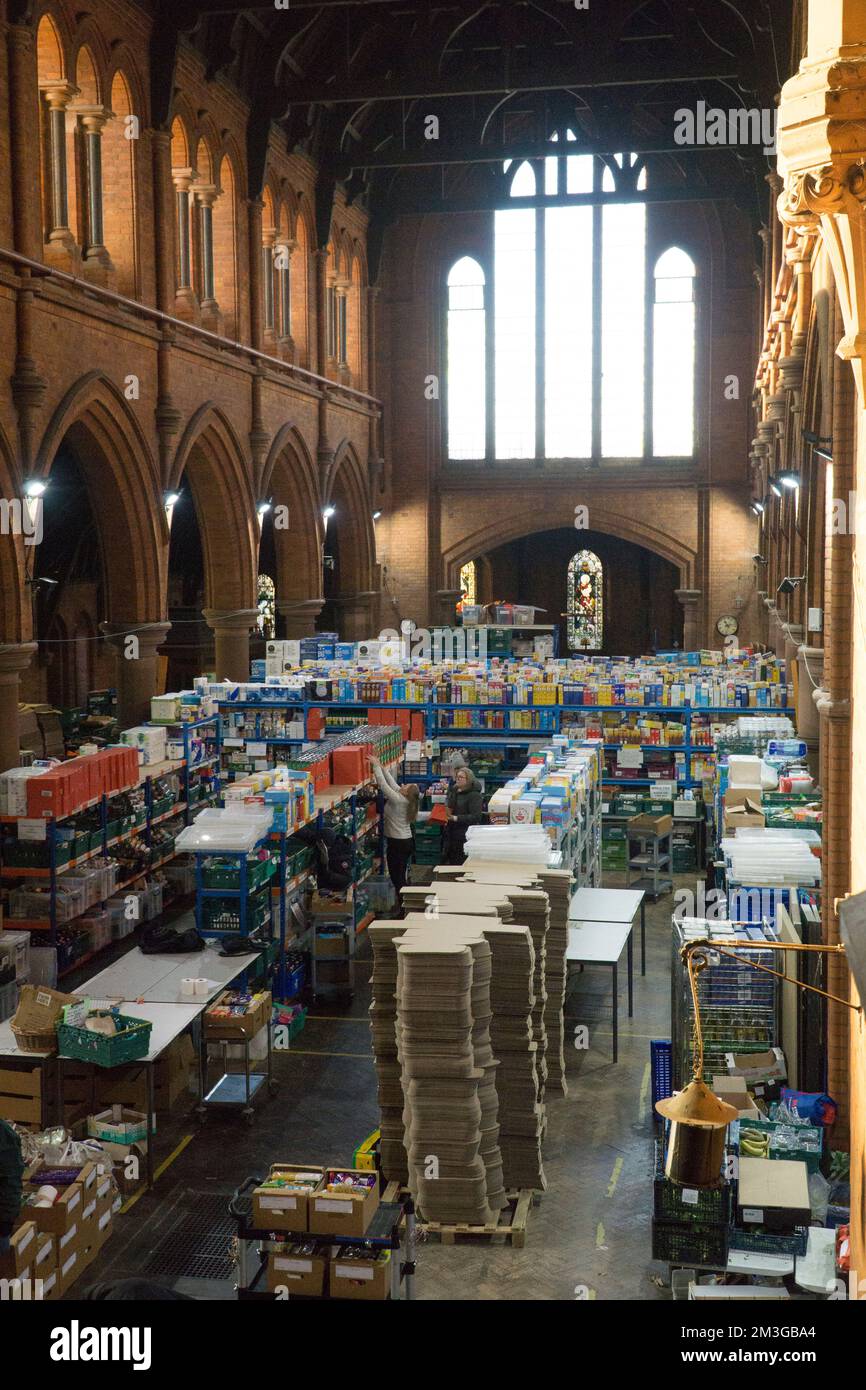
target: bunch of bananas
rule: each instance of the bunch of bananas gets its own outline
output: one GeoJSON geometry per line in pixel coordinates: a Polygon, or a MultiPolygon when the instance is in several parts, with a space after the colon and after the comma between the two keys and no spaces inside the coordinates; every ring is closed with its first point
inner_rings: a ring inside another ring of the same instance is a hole
{"type": "Polygon", "coordinates": [[[741,1129],[739,1142],[740,1152],[742,1156],[765,1159],[769,1157],[770,1143],[770,1133],[748,1129],[741,1129]]]}

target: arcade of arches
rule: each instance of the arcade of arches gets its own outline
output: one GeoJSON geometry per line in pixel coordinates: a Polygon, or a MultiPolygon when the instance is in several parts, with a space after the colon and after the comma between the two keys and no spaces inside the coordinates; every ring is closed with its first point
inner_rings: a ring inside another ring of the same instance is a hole
{"type": "MultiPolygon", "coordinates": [[[[824,890],[828,939],[839,939],[834,903],[866,887],[866,790],[866,581],[861,551],[866,499],[866,121],[866,0],[790,0],[790,48],[765,75],[769,99],[781,88],[777,160],[761,158],[741,186],[727,152],[679,152],[650,125],[604,140],[605,120],[578,130],[574,93],[555,93],[539,137],[540,80],[510,126],[491,117],[455,174],[431,173],[414,103],[400,145],[357,73],[357,111],[313,80],[324,55],[299,27],[288,46],[288,99],[269,107],[263,57],[239,4],[222,7],[243,30],[173,20],[155,31],[150,5],[95,0],[83,11],[68,0],[0,0],[0,343],[0,497],[38,499],[40,536],[0,535],[0,768],[17,763],[17,703],[43,700],[74,706],[89,690],[115,684],[122,720],[138,722],[162,682],[182,683],[202,668],[243,679],[260,647],[260,575],[272,582],[275,635],[294,638],[325,629],[359,640],[407,618],[419,626],[452,621],[469,571],[480,603],[511,600],[541,606],[569,643],[568,565],[578,551],[597,557],[605,653],[719,645],[718,620],[734,614],[742,643],[764,644],[799,667],[800,728],[818,750],[825,799],[824,890]],[[800,484],[780,493],[773,480],[788,470],[800,484]],[[139,642],[139,660],[122,659],[131,631],[139,642]]],[[[850,1132],[866,1134],[866,1037],[861,1016],[831,1010],[830,1092],[847,1095],[850,1132]]],[[[625,35],[654,45],[667,4],[611,3],[625,35]]],[[[855,1234],[863,1269],[866,1175],[861,1144],[852,1174],[863,1216],[855,1234]]],[[[848,988],[838,961],[829,988],[848,988]]]]}

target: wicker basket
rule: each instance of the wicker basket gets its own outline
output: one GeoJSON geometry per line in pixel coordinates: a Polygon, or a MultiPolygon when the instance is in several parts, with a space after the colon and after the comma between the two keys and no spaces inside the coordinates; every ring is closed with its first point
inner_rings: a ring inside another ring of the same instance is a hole
{"type": "Polygon", "coordinates": [[[45,986],[27,984],[21,987],[18,1007],[10,1025],[17,1045],[22,1052],[43,1053],[54,1053],[58,1049],[57,1026],[64,1005],[80,1002],[77,996],[65,994],[45,986]]]}

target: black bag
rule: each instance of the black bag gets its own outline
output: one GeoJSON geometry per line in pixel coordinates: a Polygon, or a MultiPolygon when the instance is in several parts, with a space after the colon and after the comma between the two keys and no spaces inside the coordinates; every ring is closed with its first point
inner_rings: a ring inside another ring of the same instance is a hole
{"type": "Polygon", "coordinates": [[[145,929],[140,940],[140,950],[145,954],[190,953],[204,949],[205,942],[194,926],[178,927],[159,923],[145,929]]]}
{"type": "Polygon", "coordinates": [[[317,838],[316,847],[318,858],[317,882],[320,889],[339,891],[346,889],[352,882],[353,849],[352,842],[345,836],[324,828],[317,838]]]}

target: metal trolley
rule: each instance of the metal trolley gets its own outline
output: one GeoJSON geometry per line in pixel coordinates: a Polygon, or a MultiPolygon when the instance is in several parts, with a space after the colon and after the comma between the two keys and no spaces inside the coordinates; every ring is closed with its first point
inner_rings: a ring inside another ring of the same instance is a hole
{"type": "MultiPolygon", "coordinates": [[[[307,1232],[269,1232],[251,1227],[252,1205],[251,1191],[263,1182],[262,1178],[250,1176],[237,1188],[229,1203],[229,1213],[236,1223],[237,1257],[237,1297],[239,1301],[279,1301],[264,1285],[268,1255],[286,1242],[293,1241],[313,1242],[324,1251],[333,1246],[391,1250],[390,1301],[411,1301],[415,1298],[416,1248],[416,1220],[413,1200],[407,1195],[396,1202],[382,1202],[376,1210],[369,1228],[363,1237],[311,1234],[307,1232]]],[[[293,1301],[322,1301],[309,1295],[296,1295],[293,1301]]]]}

